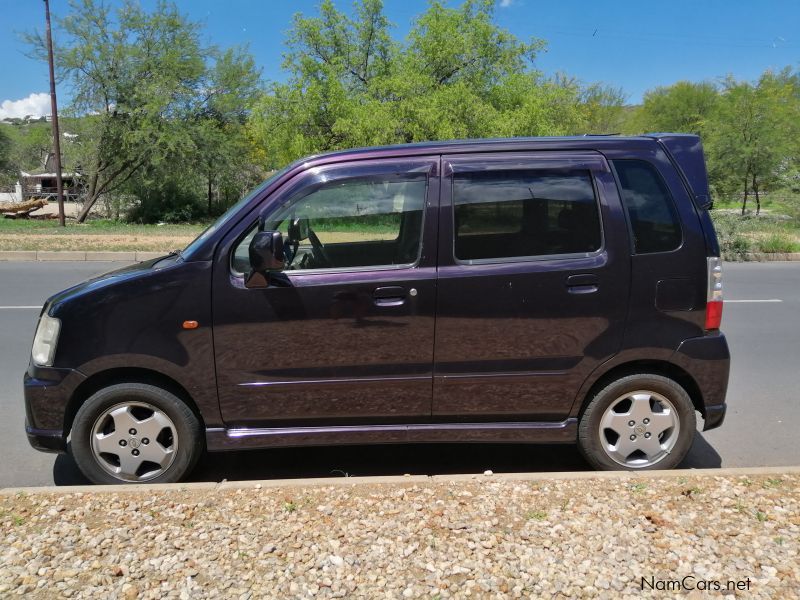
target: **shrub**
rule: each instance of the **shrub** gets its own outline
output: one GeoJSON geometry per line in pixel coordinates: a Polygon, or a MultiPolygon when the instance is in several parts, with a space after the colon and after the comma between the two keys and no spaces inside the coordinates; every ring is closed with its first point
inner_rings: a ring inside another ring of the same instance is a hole
{"type": "Polygon", "coordinates": [[[756,243],[757,250],[761,252],[770,253],[785,253],[796,252],[800,248],[800,244],[796,243],[792,238],[785,234],[778,233],[774,233],[760,239],[756,243]]]}
{"type": "Polygon", "coordinates": [[[193,222],[205,216],[205,210],[200,197],[194,186],[181,184],[179,181],[168,181],[135,182],[132,188],[132,192],[139,202],[131,208],[127,215],[127,221],[148,224],[165,221],[170,223],[193,222]]]}
{"type": "Polygon", "coordinates": [[[714,223],[720,247],[721,254],[724,260],[736,261],[747,260],[747,254],[751,248],[751,242],[742,232],[742,218],[735,214],[712,211],[711,215],[714,223]]]}

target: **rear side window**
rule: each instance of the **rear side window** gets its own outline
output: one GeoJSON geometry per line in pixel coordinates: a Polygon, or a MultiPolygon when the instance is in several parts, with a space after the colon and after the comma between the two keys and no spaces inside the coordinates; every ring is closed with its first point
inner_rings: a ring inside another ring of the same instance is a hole
{"type": "Polygon", "coordinates": [[[637,254],[670,251],[680,246],[682,239],[682,235],[678,217],[672,198],[664,182],[654,166],[647,162],[638,160],[614,160],[613,163],[617,173],[622,192],[622,200],[628,215],[634,240],[634,249],[637,254]]]}
{"type": "Polygon", "coordinates": [[[598,206],[590,174],[586,171],[563,172],[555,171],[514,171],[473,172],[455,175],[453,187],[454,215],[454,254],[457,259],[465,262],[484,260],[570,254],[594,252],[601,247],[602,239],[598,206]]]}

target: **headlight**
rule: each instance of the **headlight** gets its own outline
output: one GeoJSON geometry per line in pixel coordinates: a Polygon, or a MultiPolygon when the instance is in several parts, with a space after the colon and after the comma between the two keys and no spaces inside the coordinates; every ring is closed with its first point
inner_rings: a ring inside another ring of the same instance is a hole
{"type": "Polygon", "coordinates": [[[52,366],[59,334],[61,323],[59,319],[43,314],[40,318],[34,339],[31,353],[34,364],[41,366],[52,366]]]}

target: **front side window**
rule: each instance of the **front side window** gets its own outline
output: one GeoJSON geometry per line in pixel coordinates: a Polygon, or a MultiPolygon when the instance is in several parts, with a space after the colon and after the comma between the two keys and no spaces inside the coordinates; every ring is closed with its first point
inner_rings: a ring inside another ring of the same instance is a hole
{"type": "MultiPolygon", "coordinates": [[[[288,271],[319,269],[339,269],[404,265],[415,263],[420,253],[427,180],[424,176],[406,177],[394,176],[335,180],[301,191],[266,218],[265,230],[280,231],[283,237],[288,271]]],[[[255,227],[235,248],[232,263],[234,271],[243,272],[249,270],[248,246],[256,231],[255,227]]]]}
{"type": "Polygon", "coordinates": [[[664,182],[652,164],[641,160],[614,160],[613,162],[620,184],[622,201],[628,215],[634,242],[634,249],[637,254],[670,251],[680,247],[682,235],[677,213],[670,194],[664,182]]]}
{"type": "Polygon", "coordinates": [[[601,248],[602,240],[599,211],[589,171],[573,171],[567,172],[538,170],[524,171],[505,171],[473,172],[455,175],[453,185],[454,217],[454,252],[457,259],[464,262],[497,259],[516,258],[595,252],[601,248]]]}

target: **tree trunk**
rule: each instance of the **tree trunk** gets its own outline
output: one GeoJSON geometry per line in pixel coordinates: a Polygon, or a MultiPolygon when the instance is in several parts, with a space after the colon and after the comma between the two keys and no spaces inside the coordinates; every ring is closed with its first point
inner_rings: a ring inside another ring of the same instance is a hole
{"type": "Polygon", "coordinates": [[[747,176],[745,176],[744,181],[744,193],[741,214],[743,217],[745,214],[748,195],[747,176]]]}
{"type": "Polygon", "coordinates": [[[207,212],[210,217],[212,210],[212,175],[209,173],[207,181],[208,181],[207,188],[207,197],[208,205],[207,212]]]}
{"type": "Polygon", "coordinates": [[[99,197],[97,193],[98,176],[96,172],[90,180],[89,187],[84,202],[83,208],[77,216],[77,223],[84,223],[89,213],[99,197]]]}
{"type": "Polygon", "coordinates": [[[752,187],[755,194],[756,202],[757,209],[756,210],[757,217],[760,213],[760,199],[757,178],[756,174],[754,172],[752,179],[752,187]]]}
{"type": "Polygon", "coordinates": [[[48,201],[40,199],[35,199],[16,203],[12,203],[0,205],[0,214],[5,213],[27,213],[32,212],[46,206],[48,201]]]}

